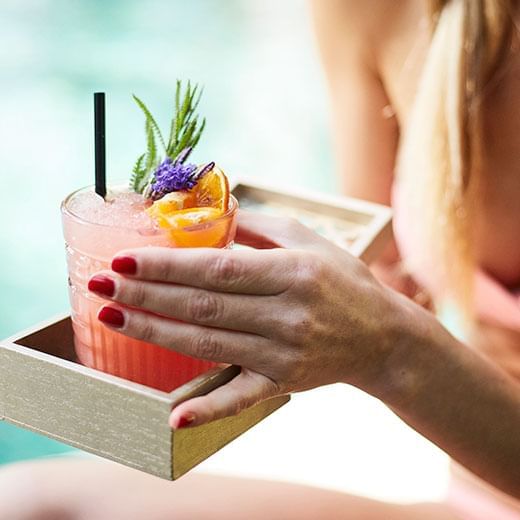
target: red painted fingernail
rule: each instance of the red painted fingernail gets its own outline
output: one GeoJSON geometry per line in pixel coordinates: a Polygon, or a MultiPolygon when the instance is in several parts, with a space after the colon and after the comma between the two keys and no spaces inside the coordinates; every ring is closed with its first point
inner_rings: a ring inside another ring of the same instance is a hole
{"type": "Polygon", "coordinates": [[[132,275],[136,273],[137,269],[137,265],[136,261],[133,257],[123,256],[119,256],[114,258],[113,258],[111,266],[113,271],[123,274],[127,274],[132,275]]]}
{"type": "Polygon", "coordinates": [[[93,292],[106,296],[111,297],[114,295],[115,290],[115,286],[114,281],[110,278],[104,275],[94,275],[88,282],[88,289],[93,292]]]}
{"type": "Polygon", "coordinates": [[[98,318],[101,322],[105,323],[114,327],[121,328],[124,324],[124,316],[122,312],[117,309],[110,307],[102,307],[98,314],[98,318]]]}
{"type": "Polygon", "coordinates": [[[188,426],[193,423],[196,418],[196,416],[195,415],[190,413],[191,414],[186,414],[180,417],[176,429],[180,429],[188,426]]]}

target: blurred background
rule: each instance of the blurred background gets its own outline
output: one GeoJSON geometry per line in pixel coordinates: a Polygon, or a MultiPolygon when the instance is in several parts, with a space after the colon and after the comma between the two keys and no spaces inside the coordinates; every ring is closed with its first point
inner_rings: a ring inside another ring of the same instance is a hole
{"type": "MultiPolygon", "coordinates": [[[[195,157],[216,160],[231,177],[246,176],[268,182],[327,192],[335,191],[334,168],[328,125],[328,101],[312,31],[312,23],[305,0],[109,0],[1,0],[0,5],[0,167],[2,202],[0,206],[0,338],[67,310],[66,274],[59,210],[60,200],[74,189],[94,182],[92,92],[107,92],[107,156],[109,180],[127,179],[136,157],[144,151],[143,117],[131,98],[133,92],[144,100],[163,127],[169,124],[176,78],[189,79],[206,87],[200,108],[209,122],[195,157]]],[[[295,396],[290,404],[201,465],[205,471],[289,480],[343,490],[389,500],[404,501],[438,499],[445,490],[447,458],[403,424],[380,403],[352,388],[333,386],[295,396]]],[[[67,452],[68,447],[0,422],[0,463],[67,452]]]]}

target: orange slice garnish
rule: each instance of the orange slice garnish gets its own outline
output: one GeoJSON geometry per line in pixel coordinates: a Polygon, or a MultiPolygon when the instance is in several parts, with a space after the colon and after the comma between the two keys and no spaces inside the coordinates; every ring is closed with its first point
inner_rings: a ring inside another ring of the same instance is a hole
{"type": "Polygon", "coordinates": [[[198,207],[211,207],[219,209],[223,213],[228,210],[230,193],[228,180],[223,171],[214,165],[213,169],[206,173],[198,182],[191,192],[195,194],[198,207]]]}
{"type": "Polygon", "coordinates": [[[177,192],[172,192],[165,195],[160,199],[154,202],[151,207],[147,211],[150,217],[154,217],[171,213],[182,209],[194,207],[196,204],[196,198],[194,193],[186,191],[175,191],[177,192]]]}
{"type": "Polygon", "coordinates": [[[224,173],[218,167],[214,167],[200,179],[192,190],[169,193],[153,203],[146,211],[159,227],[167,230],[169,240],[174,247],[225,247],[234,231],[234,218],[220,218],[229,208],[229,183],[224,173]]]}
{"type": "Polygon", "coordinates": [[[218,209],[211,207],[197,207],[178,210],[168,213],[162,213],[155,216],[158,225],[163,228],[170,229],[173,231],[192,226],[213,220],[219,217],[221,213],[218,209]]]}
{"type": "Polygon", "coordinates": [[[175,247],[226,247],[231,223],[230,219],[219,219],[222,213],[218,209],[211,207],[200,207],[180,210],[168,215],[164,215],[157,220],[159,226],[167,229],[170,242],[175,247]]]}

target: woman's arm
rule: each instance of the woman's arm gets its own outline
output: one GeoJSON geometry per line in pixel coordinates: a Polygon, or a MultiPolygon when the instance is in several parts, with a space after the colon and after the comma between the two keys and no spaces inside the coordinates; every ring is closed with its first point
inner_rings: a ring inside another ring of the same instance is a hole
{"type": "MultiPolygon", "coordinates": [[[[395,350],[397,358],[389,373],[397,374],[395,380],[381,379],[391,390],[381,387],[379,395],[413,426],[460,460],[476,473],[491,479],[487,463],[502,460],[504,466],[496,472],[492,480],[499,483],[502,475],[516,475],[512,485],[503,484],[513,493],[519,494],[519,470],[513,466],[520,461],[518,419],[519,407],[518,390],[490,365],[462,346],[448,334],[417,338],[395,350]],[[503,431],[502,447],[486,440],[489,435],[494,436],[504,424],[508,432],[503,431]],[[472,411],[475,415],[465,424],[472,411]],[[481,406],[476,395],[482,396],[481,406]],[[510,412],[513,420],[506,418],[510,412]],[[449,369],[453,376],[447,377],[449,369]]],[[[339,172],[345,194],[389,204],[399,130],[397,117],[385,118],[384,107],[390,104],[381,75],[382,57],[379,49],[387,49],[388,27],[397,27],[396,15],[405,18],[402,7],[410,2],[360,1],[352,0],[313,0],[312,4],[318,40],[330,90],[339,172]]],[[[371,268],[379,279],[408,296],[413,296],[417,289],[408,277],[394,276],[393,267],[399,259],[396,247],[392,244],[382,259],[371,268]]],[[[503,337],[495,333],[493,339],[488,333],[488,349],[503,351],[503,337]]],[[[436,323],[432,330],[438,330],[436,323]]]]}
{"type": "MultiPolygon", "coordinates": [[[[331,114],[338,176],[342,191],[345,195],[375,202],[390,206],[395,162],[399,136],[399,125],[379,72],[382,68],[380,50],[388,36],[386,26],[394,24],[395,18],[401,16],[402,7],[393,2],[374,0],[363,1],[355,0],[312,0],[311,4],[316,33],[331,98],[331,114]]],[[[378,279],[424,306],[430,306],[429,298],[403,269],[396,245],[393,238],[382,255],[370,267],[378,279]]]]}
{"type": "MultiPolygon", "coordinates": [[[[499,368],[497,364],[481,355],[475,349],[467,347],[448,334],[432,316],[399,296],[402,300],[403,334],[396,341],[394,354],[389,358],[383,385],[373,393],[378,396],[412,427],[443,449],[453,458],[484,480],[515,497],[520,499],[520,386],[518,381],[499,368]]],[[[500,344],[487,346],[494,350],[502,348],[500,344]]]]}
{"type": "Polygon", "coordinates": [[[112,300],[122,317],[114,324],[105,324],[127,335],[165,346],[196,357],[239,365],[243,370],[236,378],[205,396],[186,401],[173,410],[170,423],[174,428],[200,424],[237,413],[241,410],[269,397],[338,382],[352,384],[383,400],[413,427],[483,479],[516,497],[520,497],[520,389],[515,381],[453,338],[432,315],[402,296],[378,283],[364,265],[347,253],[294,221],[241,213],[238,240],[252,245],[279,248],[256,251],[234,250],[145,248],[124,252],[135,260],[135,274],[104,272],[113,282],[112,300]]]}
{"type": "Polygon", "coordinates": [[[343,192],[347,195],[387,205],[391,204],[391,190],[399,130],[396,118],[388,115],[390,102],[379,74],[380,65],[378,51],[382,35],[384,16],[382,6],[384,2],[371,0],[360,2],[356,0],[313,0],[311,4],[317,37],[331,98],[331,109],[338,174],[343,192]]]}

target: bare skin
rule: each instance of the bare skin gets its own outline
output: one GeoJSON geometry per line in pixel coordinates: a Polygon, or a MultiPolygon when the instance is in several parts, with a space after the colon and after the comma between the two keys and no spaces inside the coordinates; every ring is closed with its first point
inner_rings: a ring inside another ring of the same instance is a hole
{"type": "Polygon", "coordinates": [[[444,517],[438,504],[424,504],[413,506],[388,505],[360,497],[353,497],[337,492],[287,483],[194,474],[188,474],[174,484],[113,463],[88,460],[69,460],[63,459],[13,465],[0,473],[0,518],[7,520],[196,520],[201,519],[228,520],[298,520],[302,519],[369,520],[380,518],[387,520],[456,520],[454,516],[444,517]]]}
{"type": "MultiPolygon", "coordinates": [[[[280,246],[286,249],[253,253],[241,251],[182,252],[141,250],[126,252],[137,260],[138,272],[132,277],[103,273],[115,281],[116,289],[110,305],[119,308],[126,318],[121,333],[162,343],[210,359],[236,363],[248,368],[229,384],[205,397],[185,402],[172,412],[171,425],[178,428],[181,417],[190,417],[192,426],[230,414],[266,397],[340,381],[357,386],[386,402],[408,423],[481,478],[511,496],[520,498],[520,476],[517,462],[520,458],[520,389],[515,379],[493,361],[495,351],[506,369],[518,348],[517,335],[485,323],[486,357],[463,347],[428,313],[378,282],[362,264],[293,222],[265,219],[262,223],[243,214],[239,231],[240,239],[258,247],[280,246]],[[159,312],[164,318],[152,317],[146,311],[159,312]],[[183,319],[185,324],[171,322],[168,317],[183,319]]],[[[425,45],[422,4],[414,0],[391,2],[384,0],[315,0],[314,6],[318,35],[332,94],[339,162],[345,193],[389,204],[400,125],[405,125],[425,45]],[[397,117],[383,118],[384,106],[392,104],[397,117]]],[[[318,490],[301,489],[301,493],[281,493],[270,484],[206,477],[191,477],[169,486],[135,472],[105,465],[106,486],[92,487],[89,503],[73,492],[66,510],[81,518],[120,518],[128,511],[125,490],[132,485],[146,490],[143,502],[134,506],[146,508],[148,518],[193,518],[194,499],[181,502],[190,492],[198,497],[201,484],[211,487],[228,518],[254,518],[251,504],[262,511],[264,518],[292,518],[285,508],[290,502],[294,518],[317,518],[311,504],[332,501],[333,510],[320,510],[323,518],[388,519],[427,518],[446,519],[457,518],[447,506],[394,506],[318,490]],[[126,499],[104,505],[99,499],[107,486],[126,499]],[[240,506],[231,512],[224,504],[240,495],[240,506]]],[[[513,56],[501,89],[491,92],[486,102],[489,138],[484,157],[490,173],[478,228],[479,265],[509,287],[520,285],[520,244],[517,224],[520,220],[520,156],[515,140],[520,122],[520,89],[514,89],[520,70],[513,56]]],[[[0,474],[9,483],[25,478],[44,480],[51,470],[60,487],[72,478],[88,483],[93,463],[69,461],[53,467],[33,466],[30,472],[13,468],[0,474]]],[[[391,249],[380,267],[382,274],[397,257],[391,249]]],[[[213,509],[202,517],[219,518],[220,512],[213,509]]],[[[41,501],[56,495],[47,486],[41,501]]],[[[40,517],[27,515],[12,520],[40,517]]]]}

